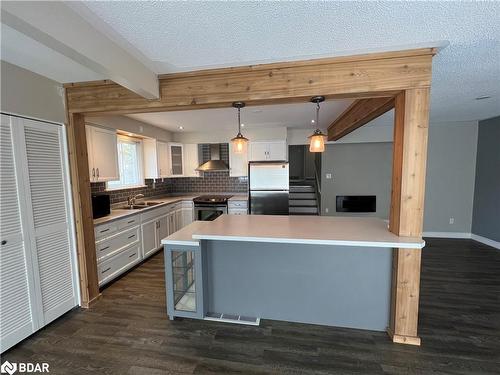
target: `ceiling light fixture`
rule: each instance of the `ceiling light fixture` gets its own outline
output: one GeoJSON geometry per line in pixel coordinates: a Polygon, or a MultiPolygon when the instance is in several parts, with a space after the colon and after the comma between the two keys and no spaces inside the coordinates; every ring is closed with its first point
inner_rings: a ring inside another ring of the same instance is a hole
{"type": "Polygon", "coordinates": [[[231,139],[233,151],[236,154],[242,154],[246,152],[247,145],[248,141],[248,139],[244,137],[241,133],[241,116],[240,112],[241,108],[245,107],[245,103],[243,102],[234,102],[233,101],[232,106],[238,110],[238,132],[237,136],[231,139]]]}
{"type": "Polygon", "coordinates": [[[244,127],[246,125],[242,123],[241,126],[242,127],[244,127]]]}
{"type": "Polygon", "coordinates": [[[312,135],[308,137],[310,141],[310,145],[309,152],[324,152],[325,148],[325,141],[326,135],[322,133],[319,127],[319,117],[320,103],[325,100],[325,96],[316,96],[311,98],[311,102],[316,103],[316,120],[311,121],[312,123],[316,123],[317,128],[312,135]]]}
{"type": "Polygon", "coordinates": [[[179,130],[183,130],[185,128],[182,126],[178,126],[178,127],[179,130]]]}

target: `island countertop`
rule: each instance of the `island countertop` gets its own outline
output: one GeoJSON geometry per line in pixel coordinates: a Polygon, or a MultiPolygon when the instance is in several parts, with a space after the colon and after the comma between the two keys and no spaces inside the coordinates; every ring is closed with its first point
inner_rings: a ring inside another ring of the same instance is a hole
{"type": "Polygon", "coordinates": [[[387,223],[383,220],[378,218],[350,217],[300,216],[254,215],[223,215],[212,222],[195,222],[172,235],[162,240],[162,244],[174,244],[179,245],[185,243],[191,245],[200,240],[242,241],[251,242],[283,243],[329,245],[379,247],[387,247],[421,249],[425,246],[425,241],[418,237],[401,237],[389,232],[387,223]]]}

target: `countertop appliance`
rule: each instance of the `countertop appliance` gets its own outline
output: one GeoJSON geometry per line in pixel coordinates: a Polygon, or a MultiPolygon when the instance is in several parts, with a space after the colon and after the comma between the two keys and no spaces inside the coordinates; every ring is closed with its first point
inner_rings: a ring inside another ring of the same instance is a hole
{"type": "Polygon", "coordinates": [[[279,215],[289,215],[289,165],[287,161],[279,162],[274,161],[272,162],[249,162],[249,198],[250,214],[279,215]]]}
{"type": "Polygon", "coordinates": [[[227,214],[228,199],[232,197],[232,195],[203,195],[193,199],[194,205],[195,216],[195,220],[204,221],[212,221],[223,214],[227,214]]]}
{"type": "Polygon", "coordinates": [[[95,219],[103,217],[109,215],[111,211],[110,208],[111,204],[110,203],[110,196],[107,194],[92,194],[92,205],[93,219],[95,219]]]}

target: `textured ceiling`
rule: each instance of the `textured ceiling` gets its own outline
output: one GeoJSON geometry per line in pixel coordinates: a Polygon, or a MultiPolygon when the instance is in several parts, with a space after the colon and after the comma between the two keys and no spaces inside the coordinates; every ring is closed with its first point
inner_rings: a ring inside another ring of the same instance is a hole
{"type": "MultiPolygon", "coordinates": [[[[221,108],[217,109],[208,109],[185,111],[147,113],[128,115],[129,117],[175,132],[180,131],[179,126],[183,127],[183,132],[208,131],[217,131],[226,130],[234,132],[237,127],[237,111],[233,108],[221,108]]],[[[246,129],[263,127],[311,128],[311,133],[316,126],[310,122],[315,118],[315,105],[311,103],[305,103],[246,107],[241,110],[241,120],[246,129]]],[[[352,100],[335,100],[322,103],[320,113],[320,127],[325,130],[333,119],[337,118],[350,104],[352,100]]]]}
{"type": "Polygon", "coordinates": [[[435,121],[462,121],[488,118],[500,114],[500,2],[494,2],[295,2],[121,2],[84,2],[90,12],[82,12],[84,17],[94,14],[102,21],[103,29],[113,29],[125,48],[147,60],[157,73],[193,70],[211,67],[243,65],[259,62],[269,62],[357,53],[366,51],[405,48],[448,39],[450,45],[439,53],[434,60],[431,117],[435,121]],[[489,95],[491,99],[476,101],[475,97],[489,95]]]}

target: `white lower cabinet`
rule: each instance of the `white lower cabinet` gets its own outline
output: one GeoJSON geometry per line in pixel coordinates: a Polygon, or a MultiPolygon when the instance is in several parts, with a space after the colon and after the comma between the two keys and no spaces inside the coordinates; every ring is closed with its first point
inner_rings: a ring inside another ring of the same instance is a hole
{"type": "Polygon", "coordinates": [[[161,240],[185,226],[193,222],[193,201],[184,201],[165,205],[143,212],[139,211],[135,214],[124,218],[100,224],[95,227],[96,253],[98,266],[99,286],[103,286],[143,260],[157,252],[161,247],[161,240]]]}
{"type": "Polygon", "coordinates": [[[228,214],[233,215],[247,215],[248,205],[248,201],[246,200],[230,200],[228,203],[228,214]]]}

